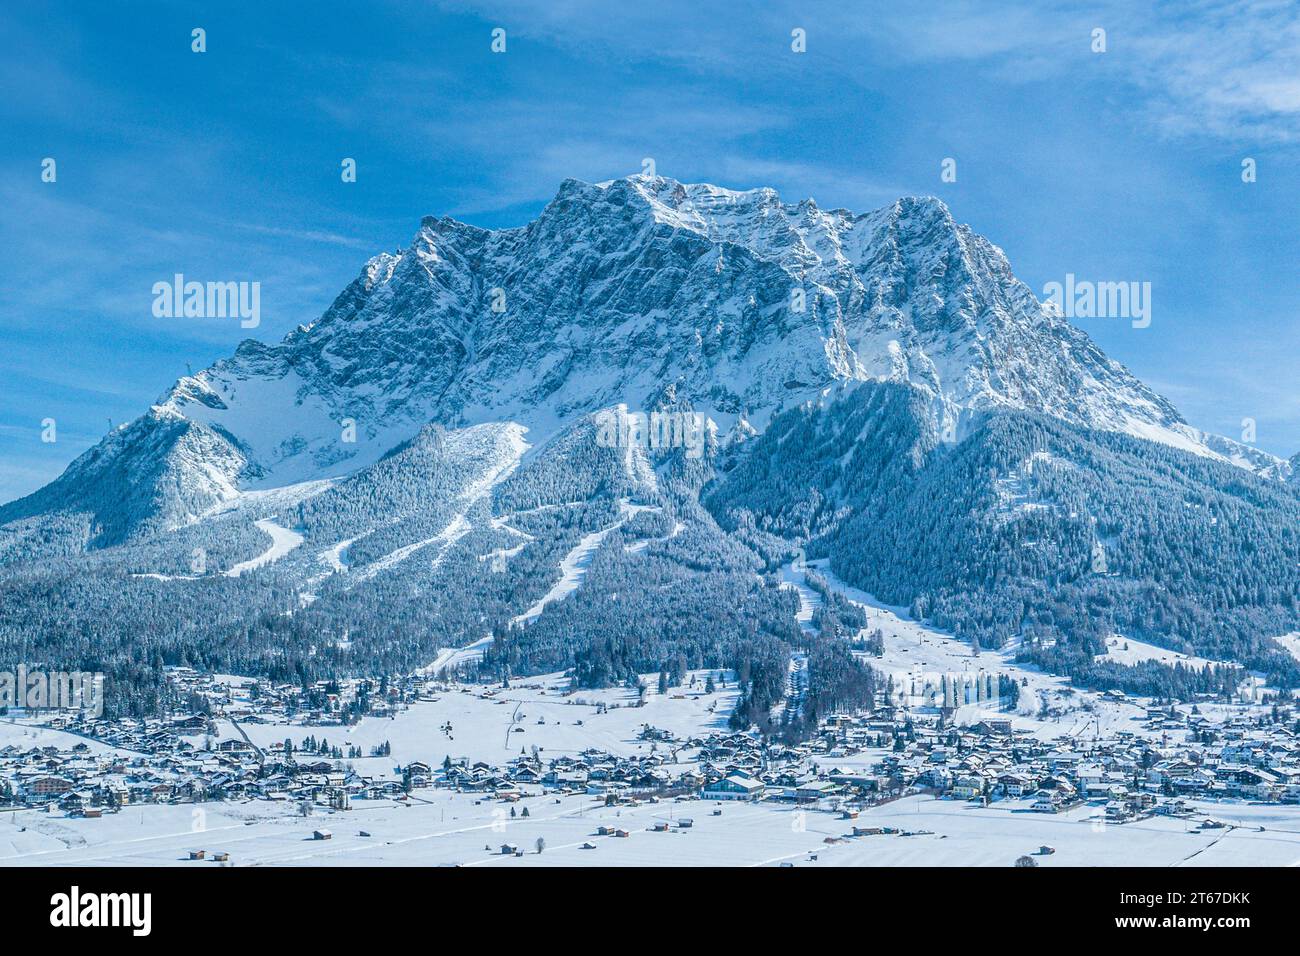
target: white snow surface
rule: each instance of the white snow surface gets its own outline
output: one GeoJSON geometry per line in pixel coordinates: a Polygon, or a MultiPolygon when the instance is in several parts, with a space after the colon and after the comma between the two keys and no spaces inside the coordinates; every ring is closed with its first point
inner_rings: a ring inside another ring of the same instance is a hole
{"type": "MultiPolygon", "coordinates": [[[[205,428],[175,453],[186,494],[175,505],[182,524],[203,501],[221,510],[245,492],[338,478],[371,464],[432,420],[460,426],[510,422],[533,429],[539,444],[583,415],[652,393],[669,381],[726,435],[741,427],[740,403],[746,429],[762,430],[775,408],[813,398],[834,385],[883,378],[910,382],[931,397],[936,418],[963,425],[975,411],[1021,407],[1092,427],[1123,431],[1285,479],[1292,466],[1253,447],[1199,431],[1062,317],[1050,314],[1015,274],[1001,249],[956,220],[938,198],[909,196],[867,213],[820,209],[812,199],[787,204],[773,189],[738,191],[658,177],[636,176],[593,185],[568,179],[534,225],[515,229],[481,230],[447,219],[425,218],[407,250],[371,258],[348,291],[324,315],[273,345],[249,342],[210,368],[180,379],[133,428],[159,429],[186,419],[205,428]],[[666,229],[708,244],[681,261],[668,243],[668,273],[684,276],[669,310],[641,267],[647,254],[659,255],[666,229]],[[535,292],[523,296],[512,286],[505,313],[483,312],[481,278],[464,263],[489,262],[493,271],[535,292]],[[560,326],[538,303],[619,300],[606,291],[625,286],[636,307],[596,307],[580,321],[560,326]],[[808,296],[808,311],[791,315],[787,304],[796,288],[808,296]],[[459,342],[455,363],[428,343],[459,342]],[[649,336],[665,344],[660,351],[640,347],[649,336]],[[731,395],[724,412],[712,398],[731,395]]],[[[129,447],[118,430],[103,441],[104,460],[129,447]]],[[[656,476],[630,453],[629,466],[651,484],[656,476]]]]}
{"type": "Polygon", "coordinates": [[[354,572],[352,581],[353,585],[366,581],[406,560],[419,551],[437,545],[437,551],[431,563],[436,566],[452,545],[471,530],[471,526],[463,513],[456,515],[448,525],[437,535],[400,547],[354,572]]]}
{"type": "Polygon", "coordinates": [[[810,633],[815,630],[812,621],[814,615],[823,603],[821,595],[806,584],[806,572],[804,568],[791,563],[780,567],[779,577],[782,587],[793,589],[797,592],[800,606],[795,619],[803,630],[810,633]]]}
{"type": "Polygon", "coordinates": [[[512,619],[512,624],[527,624],[539,617],[547,606],[564,599],[579,587],[595,551],[610,533],[622,527],[628,520],[641,511],[655,511],[658,507],[633,504],[623,499],[620,503],[621,519],[605,528],[585,535],[565,556],[560,562],[560,577],[544,595],[525,611],[512,619]]]}
{"type": "Polygon", "coordinates": [[[1106,659],[1129,665],[1151,660],[1171,666],[1178,664],[1198,669],[1208,666],[1218,666],[1224,663],[1197,656],[1188,655],[1149,643],[1118,635],[1114,635],[1106,640],[1106,653],[1096,656],[1097,661],[1106,659]]]}
{"type": "Polygon", "coordinates": [[[257,527],[271,536],[272,544],[267,550],[252,559],[236,564],[224,573],[229,577],[239,577],[244,573],[264,566],[283,557],[301,545],[304,539],[300,533],[282,527],[268,519],[260,519],[255,522],[257,527]]]}
{"type": "Polygon", "coordinates": [[[1300,660],[1300,631],[1298,631],[1277,637],[1276,640],[1293,656],[1300,660]]]}

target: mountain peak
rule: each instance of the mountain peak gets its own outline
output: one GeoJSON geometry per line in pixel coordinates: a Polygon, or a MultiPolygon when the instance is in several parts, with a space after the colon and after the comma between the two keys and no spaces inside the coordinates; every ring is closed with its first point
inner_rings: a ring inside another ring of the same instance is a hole
{"type": "MultiPolygon", "coordinates": [[[[1133,433],[1232,461],[1239,457],[1196,436],[1173,408],[1062,318],[1046,316],[1032,292],[1016,279],[1000,249],[954,219],[943,200],[910,195],[869,213],[822,209],[809,199],[790,205],[772,188],[738,190],[658,176],[636,176],[594,184],[567,178],[538,218],[525,226],[490,231],[445,217],[425,216],[409,248],[374,255],[316,322],[299,326],[276,345],[247,341],[230,357],[177,383],[157,404],[203,429],[168,439],[179,469],[203,467],[191,449],[218,448],[222,466],[207,499],[223,499],[232,485],[285,483],[345,475],[368,465],[431,421],[450,427],[511,421],[530,428],[538,445],[582,416],[619,404],[643,410],[670,393],[712,419],[724,434],[741,422],[760,432],[778,411],[823,395],[835,385],[875,379],[908,382],[930,397],[934,419],[945,427],[992,409],[1024,409],[1095,428],[1133,433]]],[[[127,443],[108,441],[105,453],[128,453],[127,443]]],[[[171,425],[155,417],[150,428],[173,433],[171,425]]]]}
{"type": "Polygon", "coordinates": [[[955,222],[949,208],[943,200],[931,195],[914,195],[901,197],[888,208],[895,217],[915,217],[925,219],[938,219],[950,222],[955,222]]]}

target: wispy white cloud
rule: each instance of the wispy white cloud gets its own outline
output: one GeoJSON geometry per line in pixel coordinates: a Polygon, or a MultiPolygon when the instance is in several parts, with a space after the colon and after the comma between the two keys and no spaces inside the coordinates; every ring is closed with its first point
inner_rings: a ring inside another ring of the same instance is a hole
{"type": "Polygon", "coordinates": [[[825,0],[768,3],[759,8],[746,4],[703,5],[683,0],[613,5],[586,0],[557,3],[550,0],[443,0],[438,6],[481,16],[487,22],[506,24],[528,38],[582,54],[679,65],[704,72],[748,71],[760,64],[765,71],[792,73],[806,64],[788,55],[789,31],[797,25],[807,30],[817,69],[838,74],[850,83],[867,80],[872,68],[893,68],[958,61],[983,65],[1010,84],[1071,75],[1109,78],[1127,110],[1163,135],[1217,137],[1289,143],[1300,140],[1300,7],[1292,0],[1241,0],[1143,5],[1120,0],[1083,4],[1069,0],[1028,4],[1006,0],[941,0],[917,5],[877,2],[847,4],[825,0]],[[1106,29],[1106,53],[1092,53],[1092,29],[1106,29]],[[1104,72],[1090,58],[1105,55],[1104,72]]]}
{"type": "Polygon", "coordinates": [[[1047,76],[1071,75],[1116,83],[1122,105],[1161,133],[1174,136],[1203,136],[1291,143],[1300,138],[1300,9],[1292,0],[1243,0],[1146,5],[1115,1],[1098,3],[1050,2],[1028,6],[1018,3],[943,0],[875,20],[839,14],[840,34],[868,39],[883,32],[889,39],[886,48],[901,59],[927,63],[950,60],[983,61],[1010,83],[1035,81],[1047,76]],[[1105,53],[1092,52],[1093,29],[1105,30],[1105,53]]]}
{"type": "Polygon", "coordinates": [[[310,229],[277,227],[254,223],[234,222],[228,225],[233,228],[262,235],[293,239],[311,243],[318,243],[368,251],[372,253],[376,250],[373,241],[360,237],[342,235],[334,232],[310,229]]]}

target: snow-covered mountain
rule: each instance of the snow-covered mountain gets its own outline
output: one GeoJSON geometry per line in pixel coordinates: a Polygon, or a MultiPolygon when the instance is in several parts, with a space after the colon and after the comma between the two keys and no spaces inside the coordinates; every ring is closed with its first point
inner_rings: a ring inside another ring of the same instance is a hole
{"type": "MultiPolygon", "coordinates": [[[[567,180],[534,223],[497,231],[426,217],[408,248],[375,256],[319,319],[272,345],[246,340],[232,356],[175,383],[144,416],[112,432],[42,490],[0,508],[0,652],[47,648],[60,661],[107,660],[133,685],[166,662],[304,678],[346,671],[387,672],[481,658],[492,674],[567,668],[587,686],[670,665],[744,667],[782,676],[793,647],[808,655],[814,699],[832,700],[857,680],[841,638],[865,624],[827,590],[815,620],[795,623],[798,604],[773,573],[799,547],[826,559],[837,576],[984,644],[1043,641],[1034,663],[1091,681],[1170,692],[1151,675],[1085,674],[1114,628],[1300,681],[1298,666],[1270,637],[1300,627],[1300,555],[1292,531],[1300,520],[1292,463],[1190,427],[1173,407],[1031,294],[996,246],[955,221],[940,200],[910,197],[865,215],[784,202],[768,188],[743,192],[636,176],[594,185],[567,180]],[[621,423],[638,411],[706,421],[693,445],[658,447],[607,428],[612,409],[621,423]]],[[[785,683],[754,681],[746,714],[785,683]]]]}
{"type": "Polygon", "coordinates": [[[240,493],[240,483],[257,475],[257,466],[246,458],[237,441],[224,431],[182,414],[172,404],[154,405],[145,415],[116,429],[73,462],[58,479],[29,496],[0,507],[0,524],[55,513],[94,516],[84,527],[84,544],[92,547],[119,543],[133,534],[168,530],[189,522],[218,504],[236,499],[240,493]]]}
{"type": "Polygon", "coordinates": [[[184,524],[243,490],[346,474],[370,463],[431,420],[451,427],[508,420],[527,426],[536,445],[579,416],[623,402],[636,409],[684,399],[714,420],[722,434],[760,430],[774,411],[810,399],[835,383],[873,378],[912,382],[931,396],[936,422],[958,439],[974,412],[999,408],[1027,409],[1086,426],[1130,433],[1264,470],[1284,464],[1260,452],[1192,429],[1168,401],[1151,391],[1064,319],[1042,308],[997,247],[957,222],[937,198],[907,198],[865,215],[783,202],[772,189],[737,191],[640,176],[593,185],[567,180],[536,221],[515,229],[485,230],[449,219],[426,218],[408,248],[374,257],[317,321],[300,327],[275,346],[248,340],[228,359],[176,383],[150,412],[79,458],[62,478],[5,516],[97,500],[107,476],[131,486],[130,508],[102,524],[110,542],[135,527],[184,524]]]}

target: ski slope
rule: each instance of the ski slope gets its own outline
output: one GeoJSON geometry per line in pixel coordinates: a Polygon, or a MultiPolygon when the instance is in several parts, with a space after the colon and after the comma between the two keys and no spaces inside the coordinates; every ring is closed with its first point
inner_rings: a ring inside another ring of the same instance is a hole
{"type": "Polygon", "coordinates": [[[1300,660],[1300,630],[1275,638],[1279,644],[1293,656],[1300,660]]]}
{"type": "MultiPolygon", "coordinates": [[[[864,609],[868,616],[867,632],[881,631],[885,650],[882,658],[868,657],[867,664],[894,677],[896,686],[907,691],[933,683],[941,675],[975,675],[981,672],[1003,673],[1020,683],[1019,699],[1014,715],[1016,727],[1045,739],[1133,730],[1133,720],[1144,712],[1133,700],[1111,701],[1099,694],[1074,688],[1067,677],[1047,673],[1015,660],[1018,648],[1012,642],[997,650],[975,648],[951,635],[913,620],[904,608],[886,605],[869,594],[842,581],[829,568],[825,560],[807,562],[832,590],[864,609]]],[[[988,717],[1009,717],[994,701],[960,705],[953,718],[958,725],[972,724],[988,717]]],[[[921,704],[920,699],[908,701],[913,705],[921,704]]]]}
{"type": "Polygon", "coordinates": [[[806,584],[806,571],[803,567],[797,568],[792,564],[787,564],[781,567],[779,577],[782,587],[794,589],[798,595],[800,607],[796,615],[796,621],[805,633],[811,633],[814,629],[812,621],[816,611],[823,605],[822,596],[806,584]]]}
{"type": "Polygon", "coordinates": [[[1222,666],[1222,662],[1185,654],[1142,641],[1118,635],[1114,635],[1106,640],[1106,653],[1095,656],[1096,660],[1109,660],[1128,665],[1149,661],[1154,661],[1170,666],[1178,664],[1198,669],[1208,666],[1222,666]]]}
{"type": "Polygon", "coordinates": [[[436,535],[396,549],[355,572],[350,587],[368,580],[388,569],[406,560],[419,551],[437,545],[439,550],[432,560],[432,565],[437,566],[450,547],[471,530],[471,526],[463,513],[456,515],[448,525],[436,535]]]}
{"type": "Polygon", "coordinates": [[[609,534],[620,528],[639,512],[659,510],[655,506],[635,505],[625,499],[620,502],[620,520],[609,526],[586,535],[565,555],[560,564],[561,577],[543,596],[525,611],[512,619],[513,624],[526,625],[541,615],[547,606],[564,599],[579,587],[594,553],[609,534]]]}
{"type": "Polygon", "coordinates": [[[252,559],[236,564],[224,573],[226,577],[238,577],[246,572],[265,566],[287,555],[303,543],[303,535],[283,527],[268,519],[260,519],[254,522],[257,527],[272,537],[272,544],[266,551],[252,559]]]}

